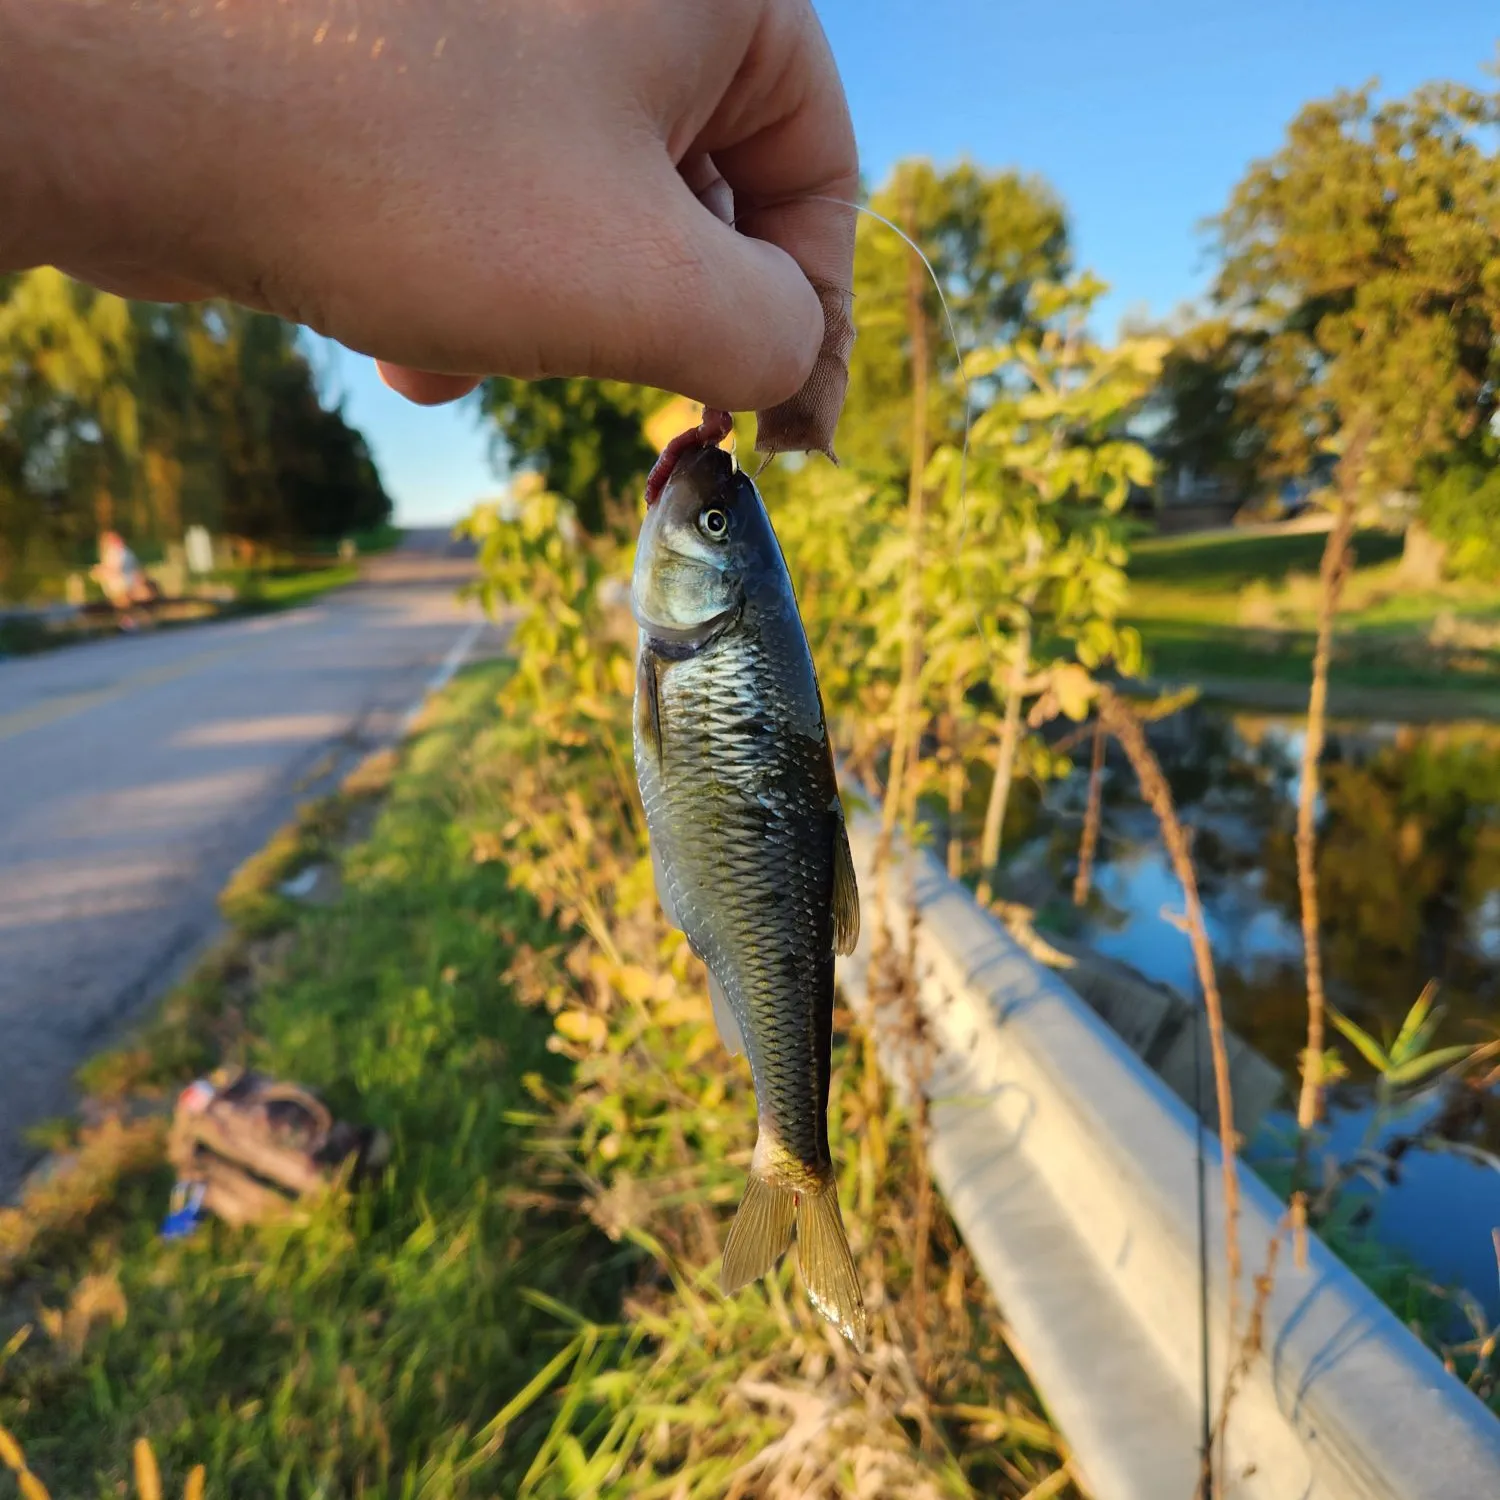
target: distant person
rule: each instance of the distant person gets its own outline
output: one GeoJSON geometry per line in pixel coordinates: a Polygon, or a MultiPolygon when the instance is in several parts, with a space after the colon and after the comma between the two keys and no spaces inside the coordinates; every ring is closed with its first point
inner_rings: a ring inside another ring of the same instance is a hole
{"type": "Polygon", "coordinates": [[[99,542],[99,563],[91,572],[108,601],[116,609],[121,629],[132,630],[137,628],[136,609],[153,601],[157,596],[157,590],[120,534],[110,529],[102,533],[99,542]]]}
{"type": "Polygon", "coordinates": [[[388,384],[422,404],[457,399],[488,375],[581,375],[644,382],[735,412],[768,408],[794,395],[812,372],[825,331],[816,285],[846,293],[852,285],[854,214],[812,195],[855,196],[859,166],[844,91],[810,0],[376,0],[189,6],[161,0],[82,5],[71,0],[0,0],[0,272],[48,264],[118,294],[158,301],[222,296],[293,319],[378,358],[388,384]]]}

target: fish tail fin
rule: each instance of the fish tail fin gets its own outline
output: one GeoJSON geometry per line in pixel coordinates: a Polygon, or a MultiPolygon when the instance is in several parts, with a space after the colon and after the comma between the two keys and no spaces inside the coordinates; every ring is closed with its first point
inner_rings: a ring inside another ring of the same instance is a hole
{"type": "Polygon", "coordinates": [[[727,1237],[722,1259],[721,1286],[726,1295],[731,1295],[746,1285],[761,1278],[774,1267],[789,1247],[798,1212],[796,1192],[752,1171],[741,1203],[727,1237]]]}
{"type": "Polygon", "coordinates": [[[799,1268],[807,1294],[819,1313],[836,1326],[858,1351],[863,1351],[866,1338],[866,1314],[856,1269],[841,1215],[836,1181],[830,1173],[829,1180],[813,1192],[799,1194],[796,1201],[796,1227],[799,1268]]]}

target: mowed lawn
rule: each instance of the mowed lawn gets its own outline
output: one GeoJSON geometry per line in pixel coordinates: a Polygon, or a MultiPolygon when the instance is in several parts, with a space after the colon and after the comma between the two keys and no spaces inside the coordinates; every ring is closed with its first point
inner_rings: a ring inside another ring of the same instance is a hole
{"type": "MultiPolygon", "coordinates": [[[[1325,533],[1238,534],[1221,532],[1142,539],[1132,549],[1127,619],[1141,631],[1152,677],[1172,681],[1239,679],[1302,684],[1310,679],[1319,595],[1319,565],[1326,539],[1325,533]]],[[[1345,586],[1338,619],[1337,676],[1344,684],[1366,688],[1423,688],[1470,694],[1500,689],[1500,588],[1478,582],[1454,582],[1435,589],[1414,589],[1400,577],[1401,536],[1369,529],[1355,538],[1355,567],[1345,586]]]]}

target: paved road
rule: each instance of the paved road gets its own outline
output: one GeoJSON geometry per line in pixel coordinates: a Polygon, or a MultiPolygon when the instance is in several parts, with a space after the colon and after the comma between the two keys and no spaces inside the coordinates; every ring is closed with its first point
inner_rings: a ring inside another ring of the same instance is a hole
{"type": "Polygon", "coordinates": [[[416,535],[402,552],[369,562],[362,582],[296,612],[99,642],[0,664],[0,1199],[11,1190],[31,1154],[17,1138],[22,1126],[68,1108],[71,1069],[168,984],[217,927],[215,897],[234,867],[257,848],[314,784],[397,732],[400,721],[462,637],[484,648],[491,634],[454,592],[473,565],[435,533],[416,535]]]}

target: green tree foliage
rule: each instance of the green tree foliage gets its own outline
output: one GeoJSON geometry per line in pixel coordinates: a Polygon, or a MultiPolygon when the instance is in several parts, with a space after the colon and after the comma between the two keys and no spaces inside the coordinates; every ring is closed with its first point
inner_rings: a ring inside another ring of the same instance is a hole
{"type": "Polygon", "coordinates": [[[271,404],[268,436],[276,488],[294,532],[329,541],[376,528],[390,521],[391,503],[363,435],[346,420],[341,409],[324,407],[303,364],[295,361],[283,365],[270,379],[271,404]]]}
{"type": "MultiPolygon", "coordinates": [[[[1123,434],[1126,421],[1149,389],[1164,351],[1160,340],[1128,340],[1108,349],[1088,336],[1084,323],[1103,285],[1086,276],[1062,285],[1037,281],[1028,289],[1022,330],[1013,339],[972,353],[969,376],[981,398],[965,460],[960,429],[934,451],[927,467],[928,517],[921,548],[922,661],[917,712],[923,753],[914,780],[920,792],[947,795],[958,762],[992,763],[980,776],[988,787],[1015,774],[1048,775],[1061,767],[1040,739],[1020,736],[1020,702],[1046,697],[1050,708],[1078,718],[1090,711],[1090,672],[1107,666],[1134,672],[1140,661],[1139,638],[1116,622],[1126,594],[1123,504],[1133,485],[1149,482],[1152,462],[1143,448],[1123,434]]],[[[903,585],[914,541],[903,521],[904,491],[878,476],[810,462],[782,480],[774,505],[776,524],[793,572],[828,705],[842,739],[868,765],[896,735],[897,684],[906,624],[903,585]]]]}
{"type": "Polygon", "coordinates": [[[1198,479],[1220,481],[1236,494],[1251,492],[1258,484],[1265,440],[1240,385],[1256,343],[1253,337],[1224,318],[1191,320],[1177,329],[1138,328],[1137,336],[1163,336],[1170,339],[1157,382],[1143,409],[1142,420],[1164,478],[1186,473],[1198,479]]]}
{"type": "Polygon", "coordinates": [[[222,484],[222,530],[257,541],[290,542],[302,538],[332,538],[388,520],[391,508],[362,437],[335,411],[322,407],[308,364],[297,346],[295,329],[277,319],[224,307],[194,342],[210,428],[216,436],[222,484]]]}
{"type": "Polygon", "coordinates": [[[140,452],[140,420],[134,389],[134,332],[127,304],[118,299],[99,297],[48,268],[0,284],[0,592],[18,592],[30,581],[32,561],[49,543],[73,544],[113,518],[112,496],[126,483],[140,452]]]}
{"type": "Polygon", "coordinates": [[[1240,411],[1264,434],[1264,468],[1271,474],[1306,474],[1317,452],[1346,440],[1357,425],[1368,429],[1361,466],[1366,485],[1388,490],[1410,487],[1423,460],[1452,453],[1482,429],[1493,413],[1500,354],[1500,162],[1494,147],[1500,97],[1449,84],[1432,84],[1406,98],[1376,105],[1368,88],[1310,105],[1293,122],[1281,151],[1250,169],[1216,224],[1223,261],[1215,287],[1215,300],[1246,334],[1245,356],[1240,363],[1240,411]]]}
{"type": "Polygon", "coordinates": [[[1369,88],[1310,105],[1293,122],[1281,152],[1252,167],[1216,224],[1223,258],[1214,297],[1250,336],[1238,394],[1264,438],[1264,465],[1269,474],[1308,475],[1319,455],[1337,454],[1336,518],[1323,555],[1318,623],[1299,796],[1297,848],[1309,1014],[1308,1042],[1298,1118],[1303,1151],[1319,1116],[1325,1004],[1316,859],[1318,778],[1334,627],[1357,513],[1364,506],[1411,487],[1481,433],[1494,415],[1494,378],[1500,371],[1500,162],[1492,140],[1500,118],[1500,97],[1449,84],[1432,84],[1405,98],[1376,106],[1369,88]]]}
{"type": "MultiPolygon", "coordinates": [[[[973,350],[1008,341],[1037,322],[1031,293],[1038,284],[1062,280],[1072,265],[1063,206],[1044,182],[1012,172],[987,173],[967,163],[942,172],[925,160],[903,162],[868,202],[873,211],[901,227],[919,243],[941,285],[962,349],[973,350]]],[[[911,369],[910,331],[905,302],[908,249],[886,224],[861,214],[857,229],[854,307],[858,334],[851,360],[850,398],[837,438],[841,463],[875,478],[897,477],[903,485],[909,464],[911,369]]],[[[939,442],[961,438],[963,407],[961,386],[952,380],[929,382],[928,432],[939,442]]],[[[940,370],[954,359],[939,295],[924,272],[924,315],[940,370]]]]}
{"type": "Polygon", "coordinates": [[[663,393],[618,382],[565,378],[532,382],[499,378],[487,382],[481,395],[482,408],[495,423],[497,456],[507,467],[539,473],[546,487],[570,498],[583,524],[591,530],[600,529],[610,500],[638,492],[655,457],[642,432],[643,422],[665,400],[663,393]]]}
{"type": "Polygon", "coordinates": [[[324,409],[294,328],[267,316],[216,303],[175,306],[132,303],[85,288],[52,269],[41,269],[0,281],[0,596],[24,597],[39,575],[89,560],[99,529],[112,525],[149,550],[175,540],[194,522],[263,545],[337,536],[388,520],[391,506],[363,440],[338,411],[324,409]]]}
{"type": "Polygon", "coordinates": [[[1435,538],[1446,548],[1448,568],[1456,574],[1493,581],[1500,578],[1500,442],[1489,432],[1482,439],[1468,445],[1448,462],[1432,464],[1423,479],[1421,516],[1435,538]]]}

